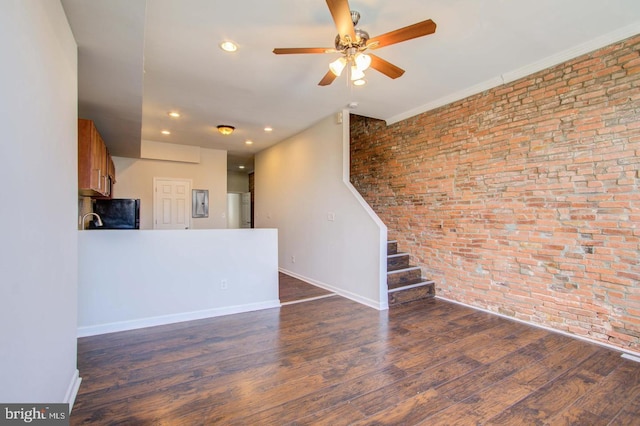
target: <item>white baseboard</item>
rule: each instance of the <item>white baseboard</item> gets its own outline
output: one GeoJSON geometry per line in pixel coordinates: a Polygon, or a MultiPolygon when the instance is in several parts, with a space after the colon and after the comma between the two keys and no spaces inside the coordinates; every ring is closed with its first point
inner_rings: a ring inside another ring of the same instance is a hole
{"type": "MultiPolygon", "coordinates": [[[[445,301],[467,307],[475,310],[484,312],[521,323],[548,331],[557,333],[593,344],[611,349],[621,353],[630,355],[634,358],[640,358],[640,353],[602,342],[582,336],[540,324],[527,321],[481,308],[461,302],[443,297],[439,296],[435,298],[445,301]]],[[[629,356],[628,359],[632,359],[629,356]]]]}
{"type": "Polygon", "coordinates": [[[66,393],[64,398],[63,403],[68,403],[70,413],[73,408],[74,403],[79,390],[82,379],[79,375],[79,371],[80,370],[76,369],[72,377],[66,393]]]}
{"type": "Polygon", "coordinates": [[[202,319],[239,313],[249,312],[258,310],[275,308],[280,307],[280,300],[269,301],[250,304],[219,308],[215,308],[206,310],[167,315],[112,323],[78,327],[78,337],[84,337],[136,329],[155,326],[202,319]]]}
{"type": "Polygon", "coordinates": [[[628,353],[624,353],[622,356],[622,358],[628,359],[635,362],[639,362],[640,364],[640,356],[638,356],[632,355],[628,353]]]}
{"type": "Polygon", "coordinates": [[[377,302],[368,298],[343,290],[322,282],[309,278],[283,268],[279,268],[279,271],[285,274],[309,283],[326,290],[332,292],[356,302],[378,310],[384,310],[389,308],[385,304],[377,302]]]}

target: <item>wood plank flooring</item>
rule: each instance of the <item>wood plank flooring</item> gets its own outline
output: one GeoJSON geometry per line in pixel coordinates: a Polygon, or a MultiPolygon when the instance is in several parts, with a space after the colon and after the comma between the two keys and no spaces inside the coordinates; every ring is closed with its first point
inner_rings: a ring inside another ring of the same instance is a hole
{"type": "Polygon", "coordinates": [[[380,312],[338,296],[334,296],[280,308],[79,339],[78,364],[83,381],[71,416],[71,424],[184,425],[384,425],[499,425],[636,425],[640,424],[640,364],[621,358],[618,352],[436,299],[414,302],[380,312]]]}
{"type": "Polygon", "coordinates": [[[290,303],[313,298],[331,295],[332,293],[326,290],[280,272],[279,275],[279,295],[281,303],[290,303]]]}

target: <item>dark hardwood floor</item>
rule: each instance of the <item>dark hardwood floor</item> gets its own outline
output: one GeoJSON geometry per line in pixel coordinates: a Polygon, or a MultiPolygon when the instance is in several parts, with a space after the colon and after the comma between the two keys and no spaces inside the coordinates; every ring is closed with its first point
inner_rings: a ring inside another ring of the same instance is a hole
{"type": "Polygon", "coordinates": [[[338,296],[334,296],[280,308],[79,339],[78,364],[83,381],[71,417],[71,424],[184,425],[284,425],[288,424],[355,425],[393,424],[402,425],[537,425],[640,425],[640,364],[621,358],[618,352],[436,299],[409,303],[382,313],[338,296]]]}
{"type": "Polygon", "coordinates": [[[280,272],[279,275],[279,295],[281,303],[291,303],[335,294],[326,290],[280,272]]]}

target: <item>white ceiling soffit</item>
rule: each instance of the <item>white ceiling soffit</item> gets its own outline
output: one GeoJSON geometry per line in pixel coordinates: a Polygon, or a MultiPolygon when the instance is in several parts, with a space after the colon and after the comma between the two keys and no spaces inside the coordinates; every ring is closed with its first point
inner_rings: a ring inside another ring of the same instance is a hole
{"type": "Polygon", "coordinates": [[[437,33],[375,50],[375,54],[407,71],[395,81],[368,69],[366,86],[350,87],[344,74],[327,87],[317,86],[336,54],[273,55],[274,47],[332,47],[336,30],[325,0],[147,0],[136,0],[62,0],[79,46],[80,113],[96,121],[114,155],[138,156],[140,135],[145,139],[225,150],[239,164],[264,148],[285,139],[357,101],[355,113],[394,122],[512,80],[640,32],[640,0],[350,0],[350,7],[362,14],[359,25],[373,37],[430,18],[437,23],[437,33]],[[231,54],[222,51],[217,44],[228,39],[238,43],[238,51],[231,54]],[[232,124],[237,130],[230,136],[219,135],[214,128],[219,124],[232,124]],[[169,118],[167,112],[174,109],[183,113],[180,119],[169,118]],[[267,124],[275,129],[270,134],[263,131],[267,124]],[[172,131],[170,135],[160,135],[163,129],[172,131]],[[143,47],[145,75],[143,79],[143,47]]]}
{"type": "Polygon", "coordinates": [[[94,120],[112,155],[131,157],[139,157],[140,153],[142,119],[144,30],[146,0],[61,0],[78,46],[78,113],[80,118],[86,118],[94,120]]]}

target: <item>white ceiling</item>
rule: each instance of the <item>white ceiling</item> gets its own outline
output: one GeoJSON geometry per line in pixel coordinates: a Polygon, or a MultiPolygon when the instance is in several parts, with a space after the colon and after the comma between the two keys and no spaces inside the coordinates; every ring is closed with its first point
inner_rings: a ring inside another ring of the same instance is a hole
{"type": "Polygon", "coordinates": [[[375,36],[430,18],[438,24],[436,34],[377,49],[375,54],[406,70],[406,74],[394,81],[373,70],[366,71],[368,84],[362,87],[349,86],[344,75],[325,88],[317,85],[338,54],[273,55],[274,47],[332,47],[336,29],[324,0],[61,0],[79,47],[79,115],[95,120],[113,155],[138,157],[141,139],[228,150],[230,170],[245,162],[250,170],[253,154],[296,133],[357,101],[356,113],[393,122],[527,74],[640,32],[640,0],[350,0],[350,7],[362,14],[359,26],[375,36]],[[240,49],[232,54],[222,51],[217,44],[226,39],[236,42],[240,49]],[[214,130],[219,123],[237,127],[231,136],[222,137],[214,130]],[[183,117],[172,120],[166,113],[177,109],[183,117]],[[263,131],[267,124],[275,129],[271,134],[263,131]],[[164,128],[172,132],[168,137],[160,133],[164,128]],[[255,141],[251,147],[245,144],[246,138],[255,141]]]}

